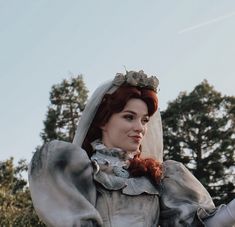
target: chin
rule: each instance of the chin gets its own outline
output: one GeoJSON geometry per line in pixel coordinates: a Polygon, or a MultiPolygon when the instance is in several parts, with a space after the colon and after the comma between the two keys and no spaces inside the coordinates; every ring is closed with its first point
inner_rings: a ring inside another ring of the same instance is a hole
{"type": "Polygon", "coordinates": [[[130,147],[128,147],[124,150],[131,152],[135,152],[139,150],[139,146],[133,146],[135,147],[132,146],[130,147]]]}

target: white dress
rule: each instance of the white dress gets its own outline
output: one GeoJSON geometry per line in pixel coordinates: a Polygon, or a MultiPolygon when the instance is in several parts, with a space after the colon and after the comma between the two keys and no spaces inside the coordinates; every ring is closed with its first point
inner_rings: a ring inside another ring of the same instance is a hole
{"type": "Polygon", "coordinates": [[[30,190],[36,212],[48,226],[67,227],[83,226],[126,227],[134,226],[139,227],[161,226],[165,227],[198,226],[204,226],[203,220],[215,213],[215,208],[211,198],[206,190],[194,176],[180,163],[173,161],[167,161],[163,163],[164,171],[164,177],[160,185],[155,185],[145,176],[132,178],[127,171],[127,161],[130,157],[124,152],[119,149],[108,150],[101,146],[96,146],[94,155],[90,159],[84,150],[70,143],[58,141],[52,141],[44,146],[41,150],[36,152],[32,160],[29,175],[30,190]]]}

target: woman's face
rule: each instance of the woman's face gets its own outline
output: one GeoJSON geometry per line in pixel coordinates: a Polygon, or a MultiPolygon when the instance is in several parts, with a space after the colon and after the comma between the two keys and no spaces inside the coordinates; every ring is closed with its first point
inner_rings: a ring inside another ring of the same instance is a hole
{"type": "Polygon", "coordinates": [[[143,138],[146,132],[147,128],[147,122],[149,121],[148,110],[146,103],[140,99],[133,98],[129,100],[122,111],[118,113],[113,114],[105,125],[101,127],[102,131],[102,140],[105,146],[109,148],[121,148],[122,150],[131,152],[138,151],[143,138]]]}

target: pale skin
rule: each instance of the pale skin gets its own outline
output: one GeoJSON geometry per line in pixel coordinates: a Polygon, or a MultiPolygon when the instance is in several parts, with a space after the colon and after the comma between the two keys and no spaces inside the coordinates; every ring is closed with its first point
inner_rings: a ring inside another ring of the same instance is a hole
{"type": "Polygon", "coordinates": [[[104,144],[107,148],[119,148],[125,151],[130,152],[139,152],[140,145],[147,130],[147,124],[149,120],[148,109],[146,103],[140,99],[134,98],[129,100],[126,104],[124,108],[121,112],[113,114],[105,125],[101,127],[102,131],[102,140],[104,144]]]}

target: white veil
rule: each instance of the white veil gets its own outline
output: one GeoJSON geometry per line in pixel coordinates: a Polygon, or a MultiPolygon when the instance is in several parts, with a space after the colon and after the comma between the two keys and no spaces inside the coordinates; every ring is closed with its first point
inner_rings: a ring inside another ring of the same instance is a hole
{"type": "MultiPolygon", "coordinates": [[[[80,119],[75,136],[73,142],[77,146],[81,147],[86,135],[95,115],[100,104],[103,98],[106,93],[112,93],[119,87],[112,85],[112,81],[108,81],[97,88],[92,95],[88,101],[80,119]]],[[[158,109],[150,119],[148,123],[148,129],[146,134],[141,145],[142,148],[141,157],[146,158],[153,158],[161,162],[163,161],[163,147],[162,128],[161,117],[158,109]]]]}
{"type": "MultiPolygon", "coordinates": [[[[56,140],[45,144],[41,149],[36,151],[31,162],[29,169],[29,186],[34,206],[39,216],[48,226],[56,226],[60,227],[69,226],[90,226],[97,222],[99,226],[102,226],[102,219],[99,213],[95,208],[97,193],[93,176],[93,168],[89,159],[85,151],[81,147],[90,126],[93,120],[99,106],[104,96],[107,92],[112,93],[117,89],[110,80],[97,88],[87,103],[79,122],[73,144],[56,140]]],[[[148,123],[148,129],[143,141],[141,154],[144,157],[151,157],[162,162],[162,131],[159,111],[157,111],[148,123]]]]}

